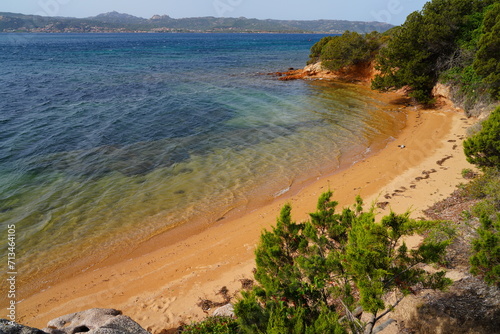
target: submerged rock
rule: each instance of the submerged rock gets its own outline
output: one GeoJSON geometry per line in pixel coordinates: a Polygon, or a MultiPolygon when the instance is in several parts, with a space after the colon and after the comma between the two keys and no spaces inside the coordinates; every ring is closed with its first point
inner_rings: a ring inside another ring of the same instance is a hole
{"type": "Polygon", "coordinates": [[[63,316],[53,320],[48,323],[48,327],[43,330],[50,334],[72,334],[76,333],[105,334],[150,334],[137,323],[127,316],[122,315],[122,312],[114,309],[100,309],[96,308],[63,316]]]}

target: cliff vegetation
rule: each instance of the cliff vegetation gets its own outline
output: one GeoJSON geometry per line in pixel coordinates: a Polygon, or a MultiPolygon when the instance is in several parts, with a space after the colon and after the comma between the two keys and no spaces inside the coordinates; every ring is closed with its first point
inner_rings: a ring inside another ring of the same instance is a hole
{"type": "Polygon", "coordinates": [[[378,90],[407,89],[410,96],[422,103],[433,103],[432,90],[439,81],[451,86],[454,100],[467,111],[471,111],[478,106],[487,106],[500,99],[500,2],[496,0],[434,0],[427,3],[421,11],[410,14],[403,25],[392,29],[382,34],[374,33],[362,35],[348,32],[341,36],[324,38],[311,48],[310,62],[321,61],[324,68],[332,70],[362,62],[374,61],[377,73],[372,81],[372,87],[378,90]]]}

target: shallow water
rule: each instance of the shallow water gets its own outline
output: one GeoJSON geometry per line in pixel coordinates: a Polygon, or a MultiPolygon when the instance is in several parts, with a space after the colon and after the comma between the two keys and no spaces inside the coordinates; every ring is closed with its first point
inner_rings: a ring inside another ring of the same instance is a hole
{"type": "MultiPolygon", "coordinates": [[[[292,186],[329,172],[343,164],[349,164],[390,140],[403,127],[403,119],[393,106],[378,99],[375,93],[354,85],[299,81],[282,82],[264,73],[302,66],[307,60],[309,49],[322,35],[235,34],[39,34],[17,44],[9,34],[0,34],[0,223],[3,231],[10,224],[16,224],[20,281],[82,259],[101,260],[118,248],[145,240],[157,233],[201,217],[209,224],[235,208],[254,206],[286,193],[292,186]]],[[[7,238],[1,238],[0,249],[4,252],[7,238]]]]}

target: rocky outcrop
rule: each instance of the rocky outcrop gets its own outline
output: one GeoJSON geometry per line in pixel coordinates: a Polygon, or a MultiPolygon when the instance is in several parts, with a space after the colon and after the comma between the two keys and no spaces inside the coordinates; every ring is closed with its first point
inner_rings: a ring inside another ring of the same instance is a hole
{"type": "Polygon", "coordinates": [[[129,317],[122,315],[121,311],[113,309],[99,309],[95,308],[81,312],[66,315],[50,321],[44,331],[50,334],[67,334],[82,333],[84,332],[92,334],[149,334],[149,332],[144,329],[129,317]]]}
{"type": "Polygon", "coordinates": [[[445,85],[441,83],[437,83],[434,87],[432,91],[432,95],[436,98],[444,98],[449,100],[453,100],[452,99],[451,87],[449,85],[445,85]]]}
{"type": "Polygon", "coordinates": [[[432,90],[432,95],[436,100],[438,104],[446,104],[452,107],[463,109],[468,117],[475,117],[479,120],[485,119],[495,107],[496,103],[483,95],[479,94],[477,99],[473,101],[468,100],[464,93],[460,91],[460,86],[455,86],[441,83],[437,83],[432,90]]]}
{"type": "Polygon", "coordinates": [[[292,69],[285,72],[268,73],[271,75],[277,76],[279,81],[280,80],[284,81],[302,79],[309,80],[333,80],[368,83],[373,79],[376,74],[376,71],[372,62],[359,63],[336,71],[330,71],[323,68],[321,62],[308,65],[302,69],[292,69]]]}

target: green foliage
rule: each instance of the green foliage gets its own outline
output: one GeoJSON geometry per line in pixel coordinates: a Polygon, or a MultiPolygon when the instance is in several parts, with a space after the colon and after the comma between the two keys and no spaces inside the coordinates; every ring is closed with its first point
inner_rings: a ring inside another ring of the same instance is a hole
{"type": "Polygon", "coordinates": [[[200,322],[185,326],[182,333],[189,334],[235,334],[240,333],[239,326],[236,320],[230,317],[210,317],[200,322]]]}
{"type": "MultiPolygon", "coordinates": [[[[478,99],[485,95],[488,89],[483,77],[478,74],[472,65],[456,66],[444,72],[441,76],[440,80],[445,83],[453,86],[458,87],[459,98],[461,96],[463,101],[462,103],[465,110],[470,110],[477,103],[478,99]]],[[[472,63],[472,60],[468,61],[472,63]]]]}
{"type": "Polygon", "coordinates": [[[463,86],[463,91],[470,99],[482,89],[482,83],[486,84],[490,87],[495,87],[498,71],[489,60],[499,55],[493,53],[497,45],[498,34],[495,26],[491,28],[491,34],[483,32],[483,23],[489,15],[485,16],[485,12],[490,10],[488,6],[498,1],[490,0],[434,0],[427,3],[421,12],[415,12],[409,15],[405,23],[394,34],[389,42],[387,47],[382,49],[377,57],[378,69],[381,73],[372,82],[373,88],[381,90],[396,89],[409,86],[411,90],[410,96],[414,97],[418,102],[430,102],[432,89],[442,76],[447,81],[463,86]],[[476,65],[472,66],[478,44],[484,45],[486,64],[482,61],[476,65]],[[485,80],[487,70],[493,70],[485,80]]]}
{"type": "Polygon", "coordinates": [[[500,107],[498,107],[483,124],[483,129],[475,135],[464,142],[464,150],[469,161],[483,168],[484,175],[469,184],[468,191],[475,197],[482,200],[473,207],[472,211],[476,217],[480,217],[481,226],[477,229],[478,237],[472,241],[472,255],[470,259],[471,267],[471,272],[484,278],[487,283],[500,286],[500,171],[500,107]]]}
{"type": "Polygon", "coordinates": [[[466,190],[472,197],[481,200],[472,208],[471,212],[474,216],[480,218],[484,216],[494,220],[498,212],[500,212],[500,170],[497,168],[488,168],[484,170],[483,175],[475,179],[466,186],[466,190]]]}
{"type": "Polygon", "coordinates": [[[327,192],[319,198],[316,212],[310,214],[310,220],[303,223],[292,222],[290,204],[284,207],[272,232],[264,231],[256,251],[256,270],[255,277],[259,284],[253,291],[244,293],[242,299],[235,305],[235,312],[239,319],[241,328],[248,333],[343,333],[361,330],[363,326],[351,313],[357,306],[374,315],[387,308],[392,309],[384,301],[384,296],[391,291],[397,292],[401,297],[414,291],[417,285],[429,288],[445,288],[450,282],[441,272],[431,275],[416,266],[421,263],[433,263],[442,261],[449,238],[435,236],[427,239],[416,249],[409,250],[403,241],[406,236],[436,229],[438,222],[415,221],[409,218],[409,214],[398,215],[393,213],[376,223],[373,209],[363,212],[361,198],[357,199],[354,207],[343,209],[340,213],[336,212],[337,202],[331,201],[332,192],[327,192]]]}
{"type": "Polygon", "coordinates": [[[269,309],[261,308],[257,295],[261,296],[265,296],[265,291],[262,291],[259,287],[255,287],[253,291],[246,291],[242,292],[242,298],[238,303],[234,305],[234,312],[238,315],[245,315],[242,317],[240,316],[238,320],[240,327],[245,333],[265,333],[270,318],[269,309]]]}
{"type": "Polygon", "coordinates": [[[310,60],[309,63],[313,63],[321,60],[324,68],[334,71],[362,62],[369,61],[374,58],[374,51],[380,48],[381,42],[386,39],[379,32],[374,32],[364,35],[354,32],[347,31],[340,36],[332,36],[324,37],[311,48],[310,60]]]}
{"type": "Polygon", "coordinates": [[[328,37],[324,37],[321,39],[311,47],[308,64],[310,64],[315,63],[319,61],[321,56],[322,50],[325,46],[327,44],[333,39],[334,39],[334,36],[326,36],[328,37]]]}
{"type": "Polygon", "coordinates": [[[464,141],[464,151],[468,161],[482,168],[493,167],[500,168],[500,107],[499,107],[493,111],[488,119],[483,122],[482,130],[471,137],[464,141]]]}
{"type": "Polygon", "coordinates": [[[477,197],[482,199],[479,203],[474,206],[472,210],[474,215],[478,217],[486,216],[492,219],[494,219],[497,213],[500,212],[500,170],[496,168],[488,168],[479,179],[474,181],[473,190],[475,187],[477,197]]]}
{"type": "Polygon", "coordinates": [[[500,98],[500,3],[496,3],[487,13],[484,19],[483,28],[484,33],[481,37],[478,43],[478,49],[474,63],[474,68],[478,74],[484,77],[484,81],[488,84],[490,93],[493,98],[499,100],[500,98]]]}
{"type": "Polygon", "coordinates": [[[493,22],[497,22],[500,18],[500,4],[485,7],[484,9],[465,16],[463,25],[457,40],[458,47],[451,57],[448,63],[448,69],[443,72],[440,79],[443,82],[459,88],[458,89],[456,100],[460,100],[465,110],[470,110],[478,101],[498,100],[500,88],[500,67],[496,67],[500,60],[500,56],[498,52],[500,45],[500,38],[498,35],[500,26],[495,27],[493,22]]]}
{"type": "Polygon", "coordinates": [[[483,215],[480,220],[481,226],[477,231],[479,237],[472,242],[473,254],[470,259],[471,267],[471,272],[475,275],[482,276],[487,283],[500,287],[500,215],[497,211],[497,215],[495,219],[490,219],[490,217],[483,215]]]}
{"type": "Polygon", "coordinates": [[[331,39],[322,49],[320,58],[323,66],[327,69],[335,71],[345,67],[369,60],[370,57],[373,50],[369,39],[355,32],[346,31],[342,36],[337,36],[331,39]]]}
{"type": "MultiPolygon", "coordinates": [[[[500,211],[500,170],[497,168],[487,168],[480,177],[476,178],[465,186],[466,191],[474,198],[483,200],[487,199],[493,204],[497,201],[499,202],[495,205],[495,209],[499,209],[496,211],[500,211]]],[[[478,214],[476,214],[479,218],[483,212],[483,211],[480,212],[476,210],[473,210],[478,214]]]]}

